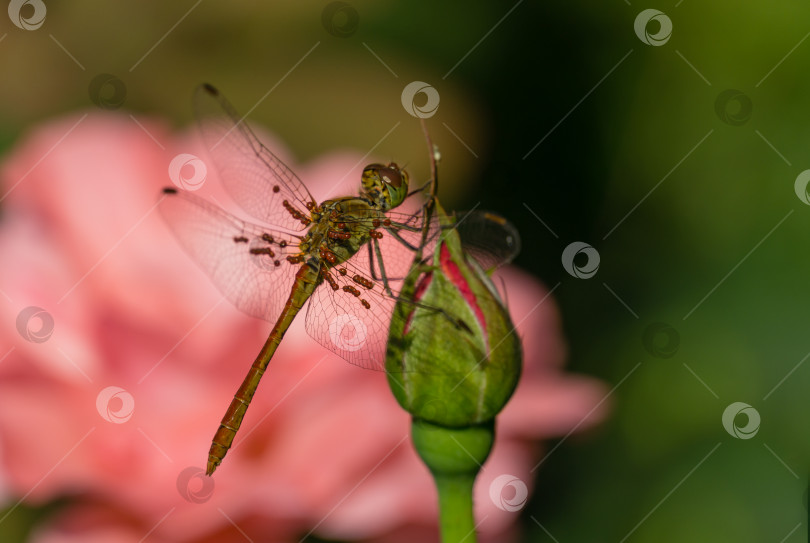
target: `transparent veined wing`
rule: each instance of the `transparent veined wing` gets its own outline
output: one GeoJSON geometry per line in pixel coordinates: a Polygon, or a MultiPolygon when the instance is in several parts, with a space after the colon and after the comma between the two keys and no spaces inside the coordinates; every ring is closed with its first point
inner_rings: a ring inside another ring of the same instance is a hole
{"type": "Polygon", "coordinates": [[[475,258],[485,271],[491,271],[510,262],[517,256],[521,247],[519,234],[516,228],[504,218],[494,213],[485,211],[475,211],[457,214],[455,227],[459,233],[464,250],[470,255],[475,258]]]}
{"type": "MultiPolygon", "coordinates": [[[[320,344],[355,365],[367,369],[384,370],[385,350],[390,322],[396,298],[385,293],[382,281],[371,279],[367,254],[361,251],[347,262],[330,269],[328,278],[315,291],[310,299],[305,321],[308,334],[320,344]]],[[[394,296],[398,291],[398,282],[392,282],[394,296]]]]}
{"type": "Polygon", "coordinates": [[[264,146],[227,100],[212,85],[202,84],[195,91],[194,105],[201,135],[223,184],[230,195],[247,213],[265,223],[293,231],[302,231],[306,225],[295,218],[291,209],[307,217],[315,202],[306,187],[293,171],[264,146]]]}
{"type": "Polygon", "coordinates": [[[207,201],[185,191],[165,189],[159,204],[159,210],[182,246],[191,257],[211,278],[216,286],[234,306],[249,315],[274,322],[283,308],[291,290],[297,268],[286,260],[286,256],[297,253],[299,239],[293,235],[272,230],[240,220],[207,201]]]}

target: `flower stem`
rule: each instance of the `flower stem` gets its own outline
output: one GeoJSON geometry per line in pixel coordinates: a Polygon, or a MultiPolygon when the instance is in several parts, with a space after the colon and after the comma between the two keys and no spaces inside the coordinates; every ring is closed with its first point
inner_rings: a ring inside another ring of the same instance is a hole
{"type": "Polygon", "coordinates": [[[412,438],[416,449],[433,476],[438,490],[441,537],[442,543],[476,543],[472,496],[474,481],[482,465],[491,450],[494,439],[494,421],[462,428],[451,428],[445,427],[414,418],[412,424],[412,438]]]}

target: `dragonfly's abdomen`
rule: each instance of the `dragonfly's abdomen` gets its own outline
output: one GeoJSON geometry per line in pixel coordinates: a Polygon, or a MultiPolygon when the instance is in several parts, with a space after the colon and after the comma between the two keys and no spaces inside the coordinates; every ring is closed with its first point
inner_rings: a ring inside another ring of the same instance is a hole
{"type": "Polygon", "coordinates": [[[258,384],[283,337],[297,314],[321,281],[318,269],[305,264],[298,271],[287,301],[268,338],[230,404],[212,441],[209,453],[206,474],[211,475],[229,450],[257,388],[258,384]]]}

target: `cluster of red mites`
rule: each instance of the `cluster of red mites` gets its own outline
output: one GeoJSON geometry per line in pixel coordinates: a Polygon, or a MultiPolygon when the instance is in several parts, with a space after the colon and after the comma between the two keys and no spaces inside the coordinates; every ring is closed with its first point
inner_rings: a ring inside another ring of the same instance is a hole
{"type": "Polygon", "coordinates": [[[292,217],[300,222],[305,226],[309,226],[311,223],[311,219],[301,212],[296,209],[285,199],[282,204],[292,217]]]}

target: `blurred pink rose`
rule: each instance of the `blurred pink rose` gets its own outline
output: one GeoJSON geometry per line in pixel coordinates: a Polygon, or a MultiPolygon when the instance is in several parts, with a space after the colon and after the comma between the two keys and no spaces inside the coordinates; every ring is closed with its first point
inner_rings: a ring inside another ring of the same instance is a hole
{"type": "MultiPolygon", "coordinates": [[[[141,120],[144,130],[125,115],[92,113],[53,121],[35,129],[14,148],[0,169],[0,210],[0,316],[5,324],[0,331],[0,497],[11,510],[0,521],[0,534],[19,501],[35,506],[65,496],[68,502],[36,530],[33,540],[41,543],[156,542],[298,541],[309,532],[331,538],[388,541],[436,540],[437,505],[432,480],[410,446],[408,416],[395,404],[382,373],[361,370],[341,361],[305,334],[301,315],[281,344],[230,453],[212,480],[201,477],[211,437],[232,396],[270,329],[268,323],[245,316],[229,305],[178,245],[155,209],[160,188],[169,184],[168,164],[179,152],[206,158],[195,137],[172,135],[162,122],[141,120]],[[43,342],[34,337],[49,320],[43,315],[18,324],[20,312],[34,305],[53,318],[53,334],[43,342]]],[[[596,380],[561,373],[565,354],[556,307],[543,286],[514,267],[502,271],[513,316],[525,345],[525,372],[515,395],[500,417],[495,448],[477,482],[475,504],[482,541],[505,541],[518,514],[500,509],[490,497],[490,485],[499,475],[510,474],[530,485],[540,452],[537,441],[588,427],[604,417],[604,406],[594,410],[606,391],[596,380]]],[[[297,169],[315,197],[355,193],[361,164],[357,154],[342,152],[297,169]]],[[[229,202],[211,169],[201,197],[229,202]]]]}

